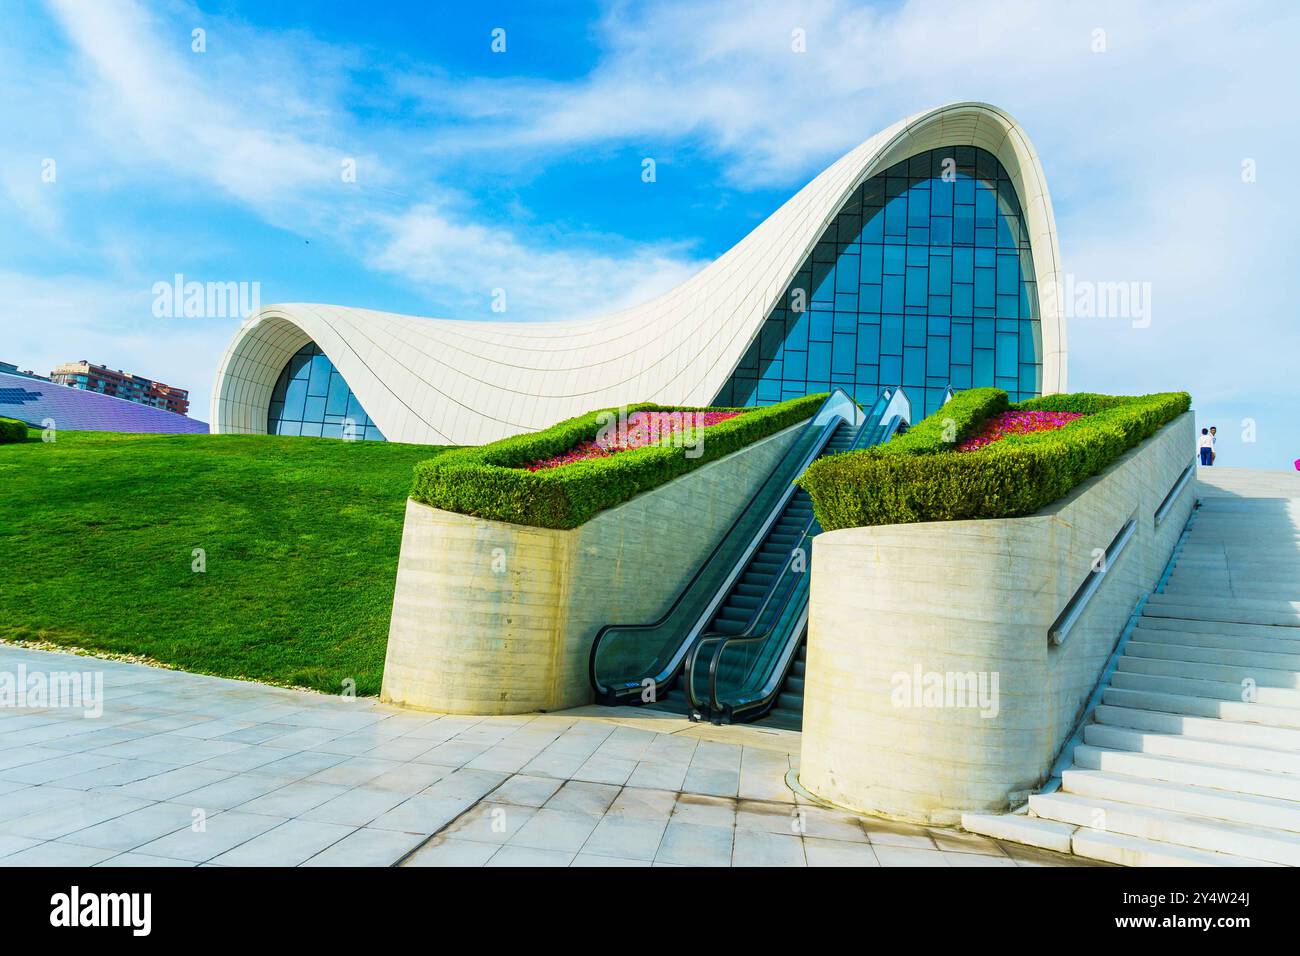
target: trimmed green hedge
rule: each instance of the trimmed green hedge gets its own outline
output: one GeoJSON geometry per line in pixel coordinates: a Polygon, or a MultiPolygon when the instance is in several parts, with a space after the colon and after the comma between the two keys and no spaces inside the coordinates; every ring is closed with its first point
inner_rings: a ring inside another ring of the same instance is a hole
{"type": "MultiPolygon", "coordinates": [[[[1085,412],[1086,416],[1055,430],[1007,436],[978,451],[958,452],[936,435],[948,418],[960,421],[969,432],[958,431],[957,442],[969,436],[994,410],[970,427],[966,405],[953,409],[964,393],[912,429],[922,435],[909,447],[891,448],[913,434],[885,445],[817,461],[796,482],[811,494],[817,518],[824,530],[895,523],[1012,517],[1030,514],[1068,494],[1077,484],[1097,473],[1191,407],[1189,393],[1179,392],[1132,397],[1087,394],[1045,396],[1010,406],[1016,409],[1085,412]]],[[[973,407],[1006,410],[1006,395],[1002,392],[1002,408],[985,396],[969,399],[973,407]]]]}
{"type": "MultiPolygon", "coordinates": [[[[743,410],[743,415],[708,427],[698,457],[687,457],[685,447],[649,446],[533,472],[521,467],[530,462],[561,454],[581,442],[594,439],[610,414],[618,414],[619,409],[607,409],[570,419],[542,431],[515,436],[483,446],[451,450],[416,465],[411,498],[440,509],[495,520],[539,527],[566,529],[577,527],[599,512],[622,503],[705,464],[811,417],[828,396],[820,393],[761,408],[706,410],[743,410]]],[[[698,409],[641,404],[627,407],[626,411],[706,411],[698,409]]]]}
{"type": "Polygon", "coordinates": [[[930,454],[937,451],[950,450],[953,445],[975,434],[990,416],[1006,411],[1009,407],[1007,392],[994,388],[976,388],[957,393],[940,411],[926,418],[879,448],[881,454],[894,455],[930,454]]]}
{"type": "Polygon", "coordinates": [[[6,418],[0,418],[0,443],[11,443],[25,441],[28,434],[28,426],[22,422],[6,418]]]}

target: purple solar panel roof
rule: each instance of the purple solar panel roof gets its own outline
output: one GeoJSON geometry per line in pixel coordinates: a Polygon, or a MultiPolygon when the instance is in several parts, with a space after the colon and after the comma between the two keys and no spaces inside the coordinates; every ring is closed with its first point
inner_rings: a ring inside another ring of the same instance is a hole
{"type": "Polygon", "coordinates": [[[72,388],[26,377],[0,372],[0,417],[16,419],[40,428],[46,419],[52,419],[56,429],[146,433],[209,433],[208,425],[195,419],[95,392],[72,388]]]}

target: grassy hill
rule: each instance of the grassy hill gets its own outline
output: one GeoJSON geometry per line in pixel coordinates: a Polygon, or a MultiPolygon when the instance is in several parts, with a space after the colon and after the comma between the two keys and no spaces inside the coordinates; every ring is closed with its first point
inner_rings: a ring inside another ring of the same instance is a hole
{"type": "Polygon", "coordinates": [[[63,431],[54,444],[34,440],[0,447],[0,638],[37,640],[123,654],[141,655],[191,671],[306,686],[337,694],[351,677],[359,694],[379,693],[405,503],[415,462],[428,458],[439,447],[267,436],[142,435],[63,431]],[[192,571],[195,548],[206,552],[206,572],[192,571]]]}

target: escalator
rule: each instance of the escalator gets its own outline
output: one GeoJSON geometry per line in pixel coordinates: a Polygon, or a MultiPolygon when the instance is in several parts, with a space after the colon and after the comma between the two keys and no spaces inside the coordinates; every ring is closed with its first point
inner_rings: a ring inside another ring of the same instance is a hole
{"type": "MultiPolygon", "coordinates": [[[[784,526],[786,549],[775,566],[770,562],[763,567],[767,587],[751,608],[744,628],[713,626],[694,642],[687,658],[682,682],[691,718],[721,722],[765,720],[768,725],[799,730],[802,722],[804,675],[812,542],[821,529],[812,513],[812,503],[806,492],[798,488],[786,509],[795,519],[784,526]]],[[[871,447],[887,441],[910,420],[910,404],[901,388],[884,392],[861,427],[838,433],[843,451],[871,447]]]]}
{"type": "Polygon", "coordinates": [[[688,688],[681,680],[701,640],[708,637],[710,650],[722,651],[721,662],[729,664],[741,661],[729,639],[747,640],[770,625],[774,614],[787,608],[800,589],[807,558],[806,541],[815,524],[810,497],[792,483],[815,458],[885,441],[899,425],[902,389],[886,390],[865,415],[841,389],[832,394],[804,428],[667,610],[657,621],[644,624],[611,624],[600,629],[592,645],[589,675],[599,703],[644,705],[701,719],[712,714],[706,702],[702,710],[700,688],[688,688]]]}

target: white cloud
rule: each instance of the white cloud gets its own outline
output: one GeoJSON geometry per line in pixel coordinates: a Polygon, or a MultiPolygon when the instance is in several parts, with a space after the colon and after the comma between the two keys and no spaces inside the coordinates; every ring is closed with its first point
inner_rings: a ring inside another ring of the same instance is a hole
{"type": "Polygon", "coordinates": [[[592,244],[545,247],[528,241],[507,227],[468,220],[442,204],[430,201],[381,220],[378,232],[381,237],[366,261],[372,267],[423,281],[464,302],[466,310],[485,315],[496,288],[505,290],[508,313],[491,317],[504,320],[512,317],[568,319],[609,312],[647,300],[681,283],[706,263],[691,259],[683,247],[670,245],[635,246],[612,252],[592,244]]]}

